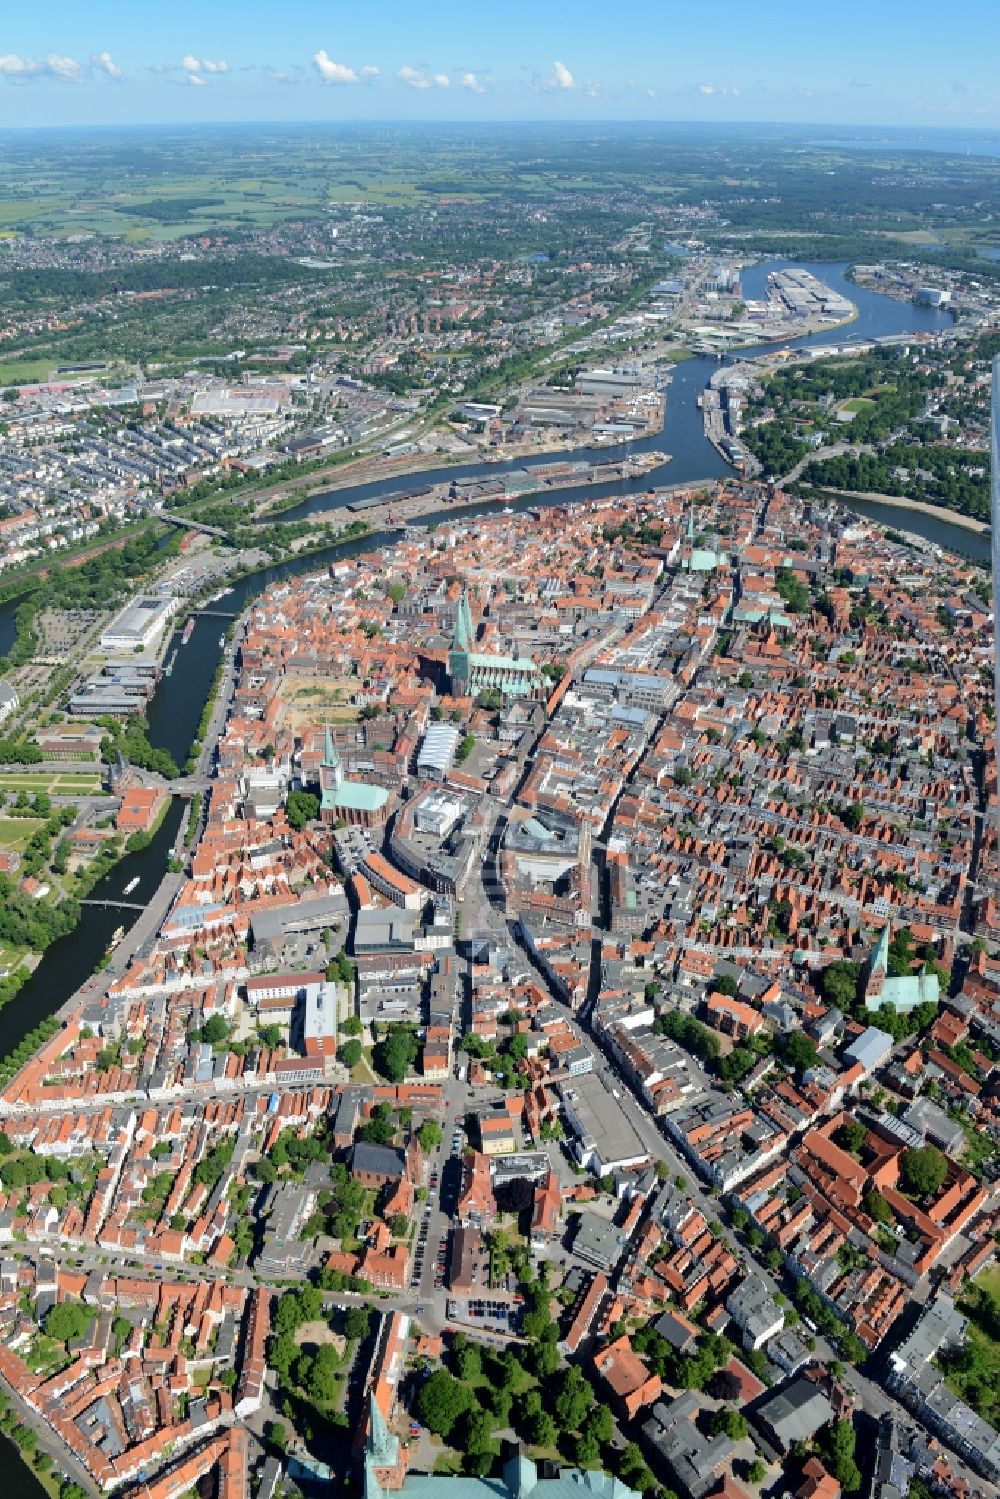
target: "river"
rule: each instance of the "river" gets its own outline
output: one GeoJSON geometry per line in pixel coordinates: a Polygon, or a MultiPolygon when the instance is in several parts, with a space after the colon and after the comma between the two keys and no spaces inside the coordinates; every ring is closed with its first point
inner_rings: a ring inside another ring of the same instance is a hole
{"type": "MultiPolygon", "coordinates": [[[[64,1004],[99,963],[117,926],[132,927],[140,912],[88,905],[76,929],[50,946],[27,983],[9,1003],[0,1009],[0,1058],[14,1050],[24,1035],[64,1004]]],[[[87,897],[91,900],[126,900],[138,904],[149,900],[158,888],[183,811],[183,803],[176,798],[147,849],[125,857],[102,878],[87,897]],[[123,893],[126,885],[138,876],[139,884],[127,897],[123,893]]]]}
{"type": "MultiPolygon", "coordinates": [[[[667,394],[666,420],[662,432],[626,445],[600,449],[604,460],[652,449],[663,449],[673,460],[634,480],[547,490],[509,502],[515,510],[570,503],[727,475],[732,471],[704,436],[702,415],[695,402],[718,366],[711,358],[695,357],[676,364],[667,394]]],[[[128,929],[138,916],[136,912],[88,907],[78,929],[49,948],[30,980],[0,1014],[0,1056],[9,1054],[40,1021],[59,1009],[97,965],[119,923],[128,929]]],[[[162,679],[148,709],[150,740],[184,762],[221,654],[219,638],[226,621],[199,616],[187,646],[180,646],[179,632],[169,648],[179,647],[173,673],[162,679]]],[[[797,262],[859,307],[859,317],[848,327],[742,351],[750,354],[895,333],[942,330],[953,323],[950,313],[899,302],[854,285],[846,279],[847,264],[797,262]]],[[[315,496],[282,514],[285,521],[344,507],[352,500],[392,495],[404,489],[549,463],[557,456],[594,459],[593,451],[568,450],[565,454],[521,458],[498,464],[473,463],[362,484],[315,496]]],[[[182,813],[181,803],[175,802],[149,848],[124,859],[95,888],[90,899],[118,898],[133,876],[141,880],[129,900],[148,900],[158,886],[182,813]]],[[[231,593],[211,607],[235,615],[275,581],[320,568],[334,557],[355,555],[390,541],[388,533],[373,534],[283,563],[236,581],[231,593]]],[[[989,538],[929,516],[857,499],[849,507],[888,527],[905,528],[945,548],[978,558],[989,558],[989,538]]],[[[6,1466],[14,1499],[43,1499],[45,1493],[26,1464],[18,1462],[6,1466]]],[[[422,523],[461,524],[464,519],[497,511],[502,500],[421,517],[422,523]]],[[[744,296],[755,299],[765,294],[767,273],[792,262],[774,261],[743,272],[744,296]]],[[[9,650],[15,639],[16,601],[0,607],[0,657],[9,650]]]]}
{"type": "MultiPolygon", "coordinates": [[[[705,437],[697,399],[718,364],[710,358],[695,357],[674,366],[663,431],[630,444],[600,450],[604,458],[650,449],[664,449],[673,460],[636,480],[544,490],[510,502],[514,510],[579,502],[630,492],[641,493],[648,487],[724,476],[732,472],[705,437]]],[[[50,948],[29,983],[0,1014],[0,1056],[6,1053],[45,1016],[57,1009],[94,967],[119,919],[128,927],[130,914],[89,909],[78,931],[50,948]]],[[[174,671],[162,679],[148,709],[150,739],[182,764],[188,753],[220,655],[220,636],[226,621],[198,616],[189,643],[181,647],[178,633],[167,652],[178,646],[174,671]]],[[[910,331],[937,331],[952,325],[950,313],[900,302],[853,285],[845,279],[846,264],[806,263],[806,269],[858,305],[859,317],[847,329],[808,335],[792,341],[791,347],[910,331]]],[[[551,462],[552,454],[500,464],[466,464],[403,478],[383,479],[315,496],[283,514],[285,520],[342,508],[351,500],[394,493],[403,488],[551,462]]],[[[210,607],[234,616],[275,581],[320,568],[336,556],[351,556],[389,542],[390,534],[378,532],[267,568],[235,582],[230,593],[210,607]]],[[[858,500],[849,507],[887,526],[912,531],[945,548],[981,559],[989,555],[989,539],[930,516],[858,500]]],[[[160,877],[180,809],[174,808],[150,850],[126,859],[108,876],[99,894],[119,892],[135,872],[144,880],[137,893],[149,896],[160,877]]],[[[420,521],[460,525],[469,518],[498,511],[505,502],[494,500],[456,510],[449,507],[420,521]]],[[[768,272],[786,263],[774,262],[744,271],[743,286],[748,298],[762,295],[768,272]]],[[[10,648],[16,604],[0,608],[0,648],[10,648]]],[[[753,353],[789,345],[760,345],[753,353]]],[[[570,449],[566,457],[594,456],[570,449]]]]}

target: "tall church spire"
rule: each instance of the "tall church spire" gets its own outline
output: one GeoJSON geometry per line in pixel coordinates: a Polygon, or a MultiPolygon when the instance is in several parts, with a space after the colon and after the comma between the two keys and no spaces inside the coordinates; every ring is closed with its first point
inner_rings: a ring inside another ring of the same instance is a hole
{"type": "Polygon", "coordinates": [[[323,758],[320,769],[320,781],[321,789],[326,790],[331,788],[337,789],[342,785],[343,774],[340,756],[333,741],[329,723],[326,723],[325,729],[323,758]]]}
{"type": "Polygon", "coordinates": [[[369,1418],[364,1460],[365,1499],[384,1499],[385,1492],[401,1489],[406,1466],[406,1457],[398,1438],[390,1432],[383,1412],[373,1391],[369,1395],[369,1418]]]}
{"type": "Polygon", "coordinates": [[[464,587],[456,607],[455,622],[452,644],[453,650],[466,653],[470,648],[472,635],[471,618],[467,593],[464,587]]]}
{"type": "Polygon", "coordinates": [[[454,631],[448,659],[448,671],[452,692],[457,696],[463,695],[468,687],[470,672],[469,654],[473,636],[471,613],[466,590],[464,586],[456,607],[454,631]]]}
{"type": "Polygon", "coordinates": [[[378,1466],[394,1466],[398,1459],[399,1440],[389,1432],[383,1412],[373,1391],[369,1397],[369,1426],[366,1452],[378,1466]]]}

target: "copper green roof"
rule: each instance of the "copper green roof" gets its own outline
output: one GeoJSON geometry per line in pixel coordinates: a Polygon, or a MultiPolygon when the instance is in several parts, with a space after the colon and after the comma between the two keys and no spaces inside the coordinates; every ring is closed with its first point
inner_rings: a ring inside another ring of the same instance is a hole
{"type": "Polygon", "coordinates": [[[323,789],[321,804],[322,810],[336,810],[340,808],[368,812],[375,812],[383,806],[388,798],[388,792],[380,786],[344,781],[340,785],[323,789]]]}

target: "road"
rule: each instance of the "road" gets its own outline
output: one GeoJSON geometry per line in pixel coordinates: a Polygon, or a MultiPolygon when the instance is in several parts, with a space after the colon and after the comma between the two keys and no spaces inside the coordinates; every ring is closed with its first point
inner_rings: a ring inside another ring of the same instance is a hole
{"type": "Polygon", "coordinates": [[[871,444],[852,444],[846,440],[813,450],[802,459],[779,481],[782,485],[786,485],[800,478],[804,470],[810,463],[845,456],[873,455],[876,450],[871,444]]]}
{"type": "MultiPolygon", "coordinates": [[[[564,1005],[569,1022],[593,1049],[596,1070],[608,1087],[617,1089],[621,1104],[652,1159],[665,1161],[668,1176],[684,1178],[687,1193],[708,1222],[717,1225],[721,1236],[745,1271],[764,1282],[773,1296],[787,1300],[788,1285],[778,1280],[752,1249],[737,1240],[733,1231],[724,1220],[724,1210],[719,1195],[699,1180],[690,1165],[625,1078],[617,1070],[604,1042],[594,1031],[587,1004],[578,1015],[564,1005]]],[[[853,1391],[857,1408],[875,1420],[889,1411],[911,1427],[914,1423],[912,1415],[874,1380],[845,1362],[823,1334],[816,1334],[814,1356],[825,1364],[840,1363],[843,1383],[853,1391]]],[[[516,924],[503,916],[503,892],[497,877],[495,834],[479,869],[474,889],[466,897],[482,926],[500,940],[519,941],[516,924]]],[[[983,1481],[950,1452],[949,1461],[977,1493],[982,1491],[983,1481]]],[[[595,919],[593,930],[597,940],[610,936],[595,919]]],[[[692,1070],[709,1088],[712,1084],[691,1059],[692,1070]]],[[[498,807],[490,825],[492,831],[507,809],[498,807]]],[[[534,966],[530,954],[525,950],[527,965],[534,966]]],[[[534,754],[534,745],[526,753],[526,761],[534,754]]],[[[593,857],[597,860],[601,850],[595,845],[593,857]]]]}

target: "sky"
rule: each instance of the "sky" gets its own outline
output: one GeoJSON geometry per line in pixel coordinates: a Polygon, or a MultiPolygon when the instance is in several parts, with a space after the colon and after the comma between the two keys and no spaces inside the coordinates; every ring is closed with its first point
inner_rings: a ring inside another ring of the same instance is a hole
{"type": "Polygon", "coordinates": [[[949,127],[1000,130],[1000,0],[960,0],[949,8],[933,0],[844,0],[820,7],[803,0],[395,0],[172,0],[141,6],[130,0],[54,0],[32,5],[6,0],[0,13],[0,127],[240,121],[351,120],[500,121],[636,120],[736,121],[898,126],[912,131],[949,127]]]}

